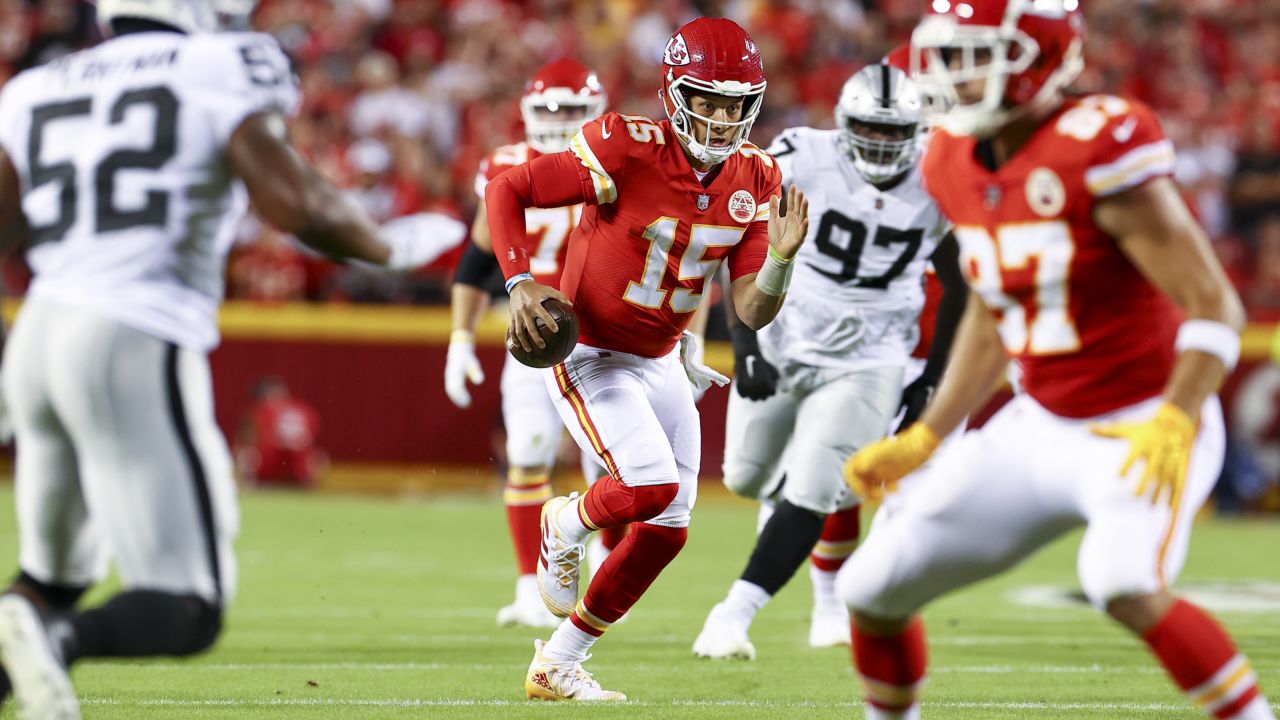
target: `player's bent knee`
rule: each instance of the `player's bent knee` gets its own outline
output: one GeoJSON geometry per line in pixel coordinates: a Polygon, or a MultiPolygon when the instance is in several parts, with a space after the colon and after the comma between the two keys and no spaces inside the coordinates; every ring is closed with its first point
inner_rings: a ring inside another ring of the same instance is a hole
{"type": "Polygon", "coordinates": [[[1081,567],[1079,574],[1082,590],[1092,606],[1101,611],[1106,611],[1113,603],[1127,599],[1149,595],[1158,591],[1160,586],[1154,572],[1137,572],[1125,567],[1124,563],[1113,562],[1109,563],[1092,563],[1088,569],[1081,567]]]}
{"type": "Polygon", "coordinates": [[[679,483],[674,482],[655,485],[640,486],[633,488],[634,515],[645,520],[655,518],[664,512],[676,498],[680,487],[679,483]]]}
{"type": "Polygon", "coordinates": [[[734,463],[726,462],[723,466],[723,481],[726,487],[737,495],[751,499],[759,499],[764,488],[771,476],[764,467],[751,463],[734,463]]]}

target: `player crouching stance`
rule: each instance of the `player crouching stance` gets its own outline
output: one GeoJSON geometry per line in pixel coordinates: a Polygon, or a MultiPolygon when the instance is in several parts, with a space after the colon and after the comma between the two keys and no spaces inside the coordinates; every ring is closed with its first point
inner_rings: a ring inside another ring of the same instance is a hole
{"type": "Polygon", "coordinates": [[[581,324],[580,342],[568,360],[545,373],[559,412],[581,447],[593,451],[610,473],[581,496],[552,498],[543,508],[539,587],[550,611],[566,619],[545,644],[539,640],[524,684],[529,697],[553,700],[623,700],[624,694],[605,690],[581,666],[594,642],[629,609],[683,547],[696,494],[701,447],[698,416],[689,380],[705,386],[710,375],[685,349],[684,333],[707,285],[723,262],[728,261],[737,313],[752,329],[766,325],[780,309],[791,275],[791,262],[806,236],[807,207],[800,191],[790,190],[784,212],[778,208],[781,174],[768,154],[745,141],[760,109],[766,84],[759,52],[746,32],[729,20],[701,18],[686,25],[671,38],[665,51],[661,94],[669,119],[660,122],[612,113],[587,124],[571,143],[571,152],[548,155],[506,172],[488,184],[486,199],[494,248],[508,279],[513,332],[526,349],[543,342],[533,323],[538,316],[555,328],[540,302],[551,297],[572,302],[581,324]],[[581,221],[572,233],[561,293],[530,278],[524,208],[560,206],[585,202],[581,221]],[[632,530],[605,562],[579,602],[578,577],[584,541],[592,531],[633,522],[632,530]]]}
{"type": "Polygon", "coordinates": [[[1270,720],[1274,717],[1246,660],[1216,620],[1169,590],[1185,561],[1193,517],[1211,489],[1222,463],[1225,430],[1215,388],[1238,359],[1243,314],[1238,299],[1171,181],[1175,155],[1150,109],[1114,96],[1064,99],[1061,91],[1081,69],[1082,19],[1075,3],[969,0],[923,21],[912,42],[929,60],[929,74],[959,102],[924,159],[927,187],[954,224],[973,297],[960,327],[947,376],[918,424],[853,456],[846,468],[852,487],[869,495],[886,492],[928,459],[942,438],[991,396],[1010,355],[1020,361],[1026,390],[979,431],[966,434],[915,478],[907,501],[884,513],[838,579],[838,590],[854,612],[853,656],[866,687],[868,719],[919,718],[918,692],[927,670],[924,629],[916,613],[934,598],[1007,569],[1072,528],[1086,526],[1076,568],[1087,598],[1144,640],[1175,681],[1206,714],[1223,719],[1270,720]]]}
{"type": "MultiPolygon", "coordinates": [[[[923,106],[919,92],[903,70],[884,64],[865,67],[846,82],[836,108],[837,130],[794,128],[781,133],[770,149],[788,182],[804,190],[819,221],[800,253],[795,286],[776,320],[757,334],[740,327],[734,329],[735,349],[752,353],[741,367],[730,400],[726,432],[725,483],[738,494],[774,503],[743,573],[709,615],[692,648],[695,655],[718,659],[754,659],[756,652],[747,632],[756,614],[787,583],[811,552],[814,603],[809,642],[815,648],[850,643],[849,617],[835,590],[837,571],[858,544],[860,497],[850,492],[841,475],[846,458],[886,434],[903,398],[904,370],[919,334],[926,266],[932,260],[945,289],[939,312],[938,335],[922,378],[914,386],[937,384],[968,292],[956,259],[959,252],[949,224],[925,190],[917,158],[923,106]],[[781,375],[776,388],[760,380],[766,367],[781,375]]],[[[914,421],[925,403],[906,408],[904,427],[914,421]]]]}

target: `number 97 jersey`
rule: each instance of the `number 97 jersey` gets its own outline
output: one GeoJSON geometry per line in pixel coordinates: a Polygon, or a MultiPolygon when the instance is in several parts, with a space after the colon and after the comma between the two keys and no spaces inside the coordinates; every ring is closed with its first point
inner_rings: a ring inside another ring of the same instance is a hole
{"type": "Polygon", "coordinates": [[[1153,113],[1142,105],[1116,97],[1095,95],[1067,101],[1006,164],[994,171],[977,161],[976,139],[936,132],[925,160],[926,186],[954,224],[966,279],[995,316],[1005,349],[1020,362],[1026,392],[1048,410],[1063,417],[1092,418],[1161,394],[1174,363],[1174,339],[1182,315],[1173,303],[1147,280],[1112,239],[1093,222],[1097,202],[1173,172],[1175,156],[1153,113]]]}
{"type": "Polygon", "coordinates": [[[98,314],[192,350],[208,350],[218,342],[216,315],[222,297],[224,261],[236,226],[248,206],[244,186],[232,176],[225,150],[232,134],[248,116],[269,109],[291,114],[299,99],[288,61],[271,35],[251,33],[182,34],[155,32],[125,35],[15,76],[0,93],[0,142],[18,173],[31,238],[27,258],[36,276],[28,294],[98,314]]]}
{"type": "Polygon", "coordinates": [[[797,185],[809,201],[809,232],[796,258],[796,269],[787,300],[775,320],[760,331],[759,338],[765,358],[782,369],[793,364],[836,369],[904,365],[918,339],[918,319],[925,302],[924,275],[928,261],[951,227],[924,188],[918,163],[894,186],[883,191],[863,178],[842,146],[840,131],[801,127],[784,130],[769,149],[782,170],[785,183],[797,185]]]}

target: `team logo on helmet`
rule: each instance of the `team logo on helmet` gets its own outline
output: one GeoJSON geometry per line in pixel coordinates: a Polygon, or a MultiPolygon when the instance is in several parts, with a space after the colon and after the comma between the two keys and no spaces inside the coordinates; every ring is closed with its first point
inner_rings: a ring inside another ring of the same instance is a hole
{"type": "Polygon", "coordinates": [[[1029,174],[1026,186],[1027,203],[1034,212],[1042,217],[1049,218],[1059,216],[1066,204],[1066,191],[1063,183],[1056,173],[1048,168],[1041,167],[1034,170],[1029,174]]]}
{"type": "Polygon", "coordinates": [[[681,66],[688,65],[691,61],[685,40],[682,33],[676,33],[669,41],[666,47],[664,55],[664,63],[673,66],[681,66]]]}
{"type": "Polygon", "coordinates": [[[756,207],[756,202],[751,194],[746,190],[738,190],[731,195],[728,202],[728,208],[731,215],[735,220],[741,223],[748,223],[752,221],[755,215],[756,207]]]}

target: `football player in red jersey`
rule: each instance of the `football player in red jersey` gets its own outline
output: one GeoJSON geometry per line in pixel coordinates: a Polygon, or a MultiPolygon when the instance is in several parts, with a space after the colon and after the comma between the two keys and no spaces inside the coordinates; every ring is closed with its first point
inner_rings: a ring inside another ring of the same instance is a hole
{"type": "MultiPolygon", "coordinates": [[[[603,114],[608,100],[594,72],[576,60],[563,58],[543,66],[530,80],[520,103],[527,141],[499,147],[484,159],[474,182],[480,203],[472,230],[472,242],[456,270],[452,292],[453,331],[450,340],[444,376],[446,393],[455,405],[464,409],[472,404],[467,382],[480,384],[485,378],[475,351],[475,329],[489,307],[488,282],[500,269],[492,250],[483,198],[488,182],[510,168],[551,153],[564,151],[583,124],[603,114]]],[[[514,602],[499,609],[497,620],[500,626],[553,627],[561,622],[546,609],[537,590],[535,572],[541,538],[539,519],[542,504],[551,497],[551,474],[563,427],[539,370],[522,365],[508,356],[502,371],[501,385],[508,468],[503,497],[519,571],[514,602]]],[[[571,233],[581,215],[582,204],[553,208],[528,208],[525,213],[531,271],[538,283],[558,288],[571,233]]],[[[591,565],[598,567],[597,558],[619,542],[625,526],[591,545],[591,565]]],[[[584,473],[591,481],[597,477],[598,464],[584,453],[584,473]]]]}
{"type": "Polygon", "coordinates": [[[768,323],[780,309],[790,277],[791,262],[808,228],[804,195],[792,189],[780,208],[781,173],[770,156],[746,140],[762,104],[766,81],[758,49],[744,30],[729,20],[702,18],[683,26],[669,41],[663,58],[661,95],[668,118],[662,121],[610,113],[584,126],[567,152],[544,156],[505,173],[489,183],[486,195],[492,240],[508,281],[514,335],[528,349],[543,342],[533,323],[538,316],[552,328],[556,325],[540,304],[549,297],[572,303],[581,323],[580,341],[570,358],[545,374],[559,411],[581,447],[593,450],[610,473],[582,496],[553,498],[543,507],[539,588],[549,609],[566,620],[545,644],[538,640],[525,685],[530,698],[620,701],[622,693],[606,691],[580,666],[593,642],[630,608],[683,546],[695,498],[700,456],[699,422],[689,383],[727,382],[695,362],[684,331],[717,269],[727,260],[737,314],[753,329],[768,323]],[[560,292],[531,277],[523,209],[585,203],[581,221],[572,234],[560,292]],[[585,539],[593,530],[635,523],[578,602],[578,569],[585,539]]]}
{"type": "Polygon", "coordinates": [[[972,297],[956,338],[947,375],[917,424],[854,455],[845,468],[852,486],[869,495],[892,492],[900,480],[924,463],[944,437],[991,396],[1011,356],[1022,366],[1025,390],[978,431],[967,433],[902,486],[904,495],[884,513],[838,579],[839,591],[854,612],[854,661],[866,684],[867,718],[919,718],[917,694],[927,669],[924,631],[917,614],[922,606],[944,593],[1001,572],[1074,527],[1085,526],[1076,569],[1084,592],[1093,604],[1141,637],[1190,699],[1215,718],[1273,719],[1248,662],[1215,619],[1169,590],[1186,558],[1192,519],[1212,488],[1223,460],[1224,427],[1215,389],[1238,360],[1243,313],[1239,300],[1171,180],[1175,153],[1150,109],[1111,95],[1067,99],[1063,91],[1082,68],[1083,20],[1075,0],[943,0],[913,33],[913,47],[929,59],[929,73],[956,104],[933,139],[925,160],[926,184],[954,225],[972,297]]]}

